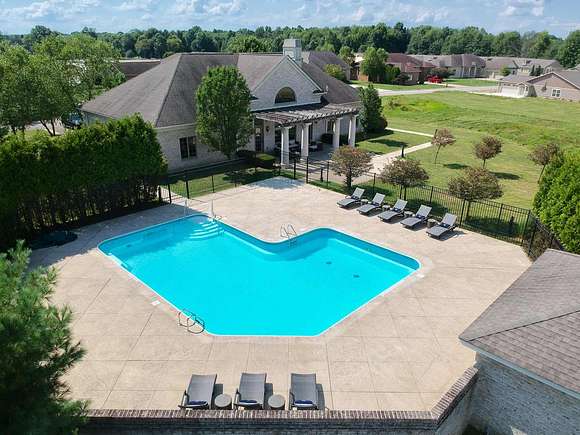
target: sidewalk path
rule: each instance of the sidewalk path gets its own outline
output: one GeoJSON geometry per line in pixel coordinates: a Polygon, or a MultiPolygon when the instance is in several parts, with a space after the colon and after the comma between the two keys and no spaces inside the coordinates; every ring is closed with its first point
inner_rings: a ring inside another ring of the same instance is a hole
{"type": "MultiPolygon", "coordinates": [[[[374,156],[372,159],[373,169],[372,167],[371,172],[380,173],[386,164],[397,158],[401,155],[401,151],[395,151],[388,153],[374,156]]],[[[406,148],[405,151],[405,155],[433,146],[430,141],[425,143],[406,148]]],[[[432,135],[425,135],[430,137],[432,135]]]]}
{"type": "Polygon", "coordinates": [[[411,134],[423,136],[428,137],[433,137],[433,134],[424,133],[420,132],[402,129],[387,127],[387,130],[395,131],[398,132],[411,134]]]}

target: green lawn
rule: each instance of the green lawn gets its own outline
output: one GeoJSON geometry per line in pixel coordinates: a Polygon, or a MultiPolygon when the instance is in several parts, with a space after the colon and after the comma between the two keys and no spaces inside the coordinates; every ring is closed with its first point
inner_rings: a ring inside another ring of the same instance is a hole
{"type": "Polygon", "coordinates": [[[459,78],[449,78],[444,80],[444,83],[454,84],[466,86],[472,86],[476,87],[481,86],[491,86],[489,87],[497,86],[497,82],[488,80],[471,79],[459,78]]]}
{"type": "Polygon", "coordinates": [[[436,128],[450,128],[457,138],[457,143],[441,151],[437,165],[433,163],[435,148],[430,148],[408,155],[421,161],[431,177],[428,183],[441,187],[446,187],[448,180],[457,175],[466,167],[482,164],[473,156],[473,144],[486,134],[496,135],[504,140],[503,153],[488,162],[486,167],[499,177],[504,188],[504,195],[499,201],[526,208],[530,207],[536,190],[540,168],[529,161],[528,154],[534,145],[551,142],[559,143],[563,148],[580,147],[580,104],[532,98],[520,99],[511,99],[455,92],[451,93],[445,92],[426,95],[383,97],[384,111],[390,126],[433,134],[436,128]]]}
{"type": "Polygon", "coordinates": [[[385,134],[374,134],[367,138],[366,139],[357,141],[357,146],[373,153],[378,154],[384,154],[395,151],[399,151],[403,145],[409,147],[427,142],[429,141],[429,138],[424,136],[398,132],[387,130],[385,134]]]}
{"type": "MultiPolygon", "coordinates": [[[[372,83],[373,86],[378,89],[393,90],[410,90],[427,89],[431,89],[440,88],[440,86],[431,84],[413,85],[396,85],[388,84],[372,83]]],[[[368,86],[370,82],[352,80],[350,83],[364,86],[368,86]]]]}

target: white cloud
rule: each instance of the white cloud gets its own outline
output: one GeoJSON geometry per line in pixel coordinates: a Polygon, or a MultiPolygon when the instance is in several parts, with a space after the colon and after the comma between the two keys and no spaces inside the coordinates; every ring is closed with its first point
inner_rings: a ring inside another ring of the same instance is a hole
{"type": "Polygon", "coordinates": [[[24,6],[19,6],[0,10],[0,17],[16,19],[33,20],[49,17],[62,18],[69,18],[77,14],[83,13],[90,9],[100,5],[100,0],[45,0],[44,1],[34,2],[24,6]]]}
{"type": "Polygon", "coordinates": [[[149,11],[151,6],[153,2],[152,0],[126,0],[118,6],[114,8],[121,11],[149,11]]]}
{"type": "Polygon", "coordinates": [[[243,9],[243,5],[241,0],[231,0],[233,1],[221,2],[215,2],[205,7],[205,12],[210,15],[215,15],[219,16],[224,15],[234,15],[239,13],[243,9]]]}
{"type": "Polygon", "coordinates": [[[500,15],[508,17],[521,16],[525,16],[542,17],[544,14],[545,0],[505,0],[505,9],[500,15]]]}

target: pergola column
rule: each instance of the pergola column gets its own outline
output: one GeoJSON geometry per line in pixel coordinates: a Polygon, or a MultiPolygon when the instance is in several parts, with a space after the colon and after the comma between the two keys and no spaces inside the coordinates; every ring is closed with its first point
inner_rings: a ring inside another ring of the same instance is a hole
{"type": "Polygon", "coordinates": [[[349,125],[349,130],[348,143],[350,147],[354,147],[355,146],[356,136],[356,122],[357,116],[358,115],[354,114],[350,116],[349,125]]]}
{"type": "Polygon", "coordinates": [[[286,126],[282,126],[281,145],[281,164],[284,168],[289,165],[289,129],[292,127],[286,126]]]}
{"type": "Polygon", "coordinates": [[[300,126],[302,127],[301,134],[301,157],[303,158],[307,158],[309,154],[309,144],[310,140],[309,135],[309,128],[311,124],[312,123],[304,123],[300,126]]]}
{"type": "Polygon", "coordinates": [[[341,119],[343,118],[339,117],[334,120],[333,141],[333,149],[335,150],[339,148],[340,144],[341,119]]]}

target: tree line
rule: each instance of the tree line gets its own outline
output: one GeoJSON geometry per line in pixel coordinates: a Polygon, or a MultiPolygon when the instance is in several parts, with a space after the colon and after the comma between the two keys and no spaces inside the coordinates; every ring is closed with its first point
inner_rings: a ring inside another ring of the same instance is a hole
{"type": "MultiPolygon", "coordinates": [[[[236,31],[204,30],[198,26],[185,30],[168,31],[153,28],[145,30],[111,33],[85,28],[80,33],[108,42],[125,57],[162,58],[178,52],[280,52],[285,38],[300,38],[306,50],[320,50],[338,53],[344,46],[355,52],[364,52],[370,47],[387,51],[415,54],[457,54],[470,53],[482,56],[506,56],[557,59],[566,67],[573,67],[580,63],[580,30],[573,31],[564,39],[546,32],[527,32],[507,31],[494,35],[481,28],[470,26],[458,29],[425,25],[410,28],[399,22],[391,27],[381,23],[365,26],[347,26],[328,28],[283,27],[274,29],[268,26],[261,26],[254,30],[242,29],[236,31]]],[[[43,26],[36,26],[27,35],[10,35],[3,38],[30,49],[44,38],[58,33],[43,26]]]]}

